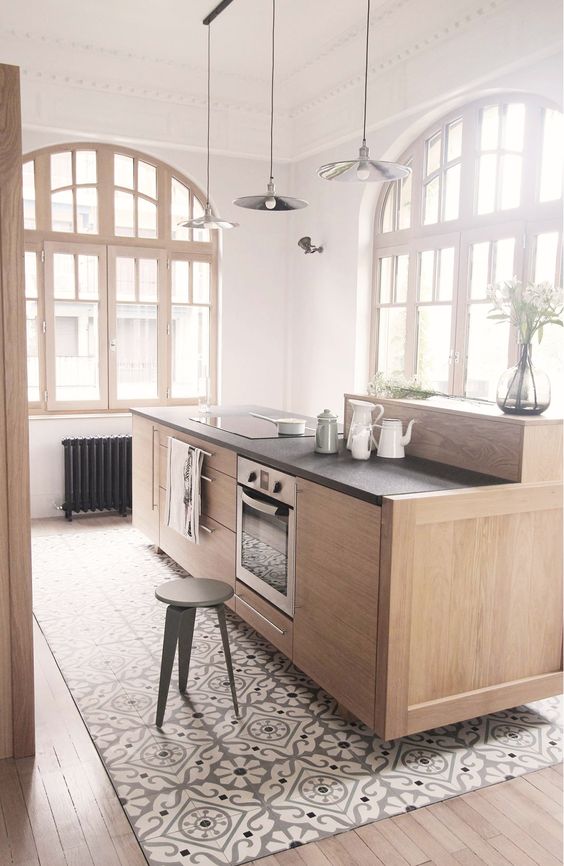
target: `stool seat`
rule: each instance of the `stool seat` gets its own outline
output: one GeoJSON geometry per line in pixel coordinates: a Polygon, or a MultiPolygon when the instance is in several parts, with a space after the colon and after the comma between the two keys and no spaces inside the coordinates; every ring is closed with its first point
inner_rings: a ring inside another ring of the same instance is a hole
{"type": "Polygon", "coordinates": [[[168,581],[158,586],[155,592],[156,598],[160,601],[176,607],[187,608],[209,607],[219,605],[233,597],[234,593],[233,588],[224,582],[212,579],[198,578],[181,578],[176,580],[168,581]]]}

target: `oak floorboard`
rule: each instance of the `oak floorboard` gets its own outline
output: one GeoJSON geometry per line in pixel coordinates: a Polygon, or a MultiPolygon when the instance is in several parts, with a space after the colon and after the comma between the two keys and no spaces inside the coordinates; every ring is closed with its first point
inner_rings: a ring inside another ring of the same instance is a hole
{"type": "Polygon", "coordinates": [[[381,831],[379,823],[373,823],[357,829],[356,832],[369,848],[388,866],[409,866],[409,862],[388,840],[381,831]]]}
{"type": "Polygon", "coordinates": [[[562,854],[562,840],[561,827],[556,820],[539,809],[530,797],[523,795],[512,786],[515,779],[504,783],[503,793],[495,786],[482,789],[481,792],[486,801],[496,805],[500,810],[520,823],[524,830],[531,835],[535,835],[539,842],[546,851],[558,859],[562,854]]]}
{"type": "Polygon", "coordinates": [[[336,836],[327,837],[321,840],[317,844],[329,860],[332,866],[386,866],[382,862],[354,831],[336,836]]]}
{"type": "Polygon", "coordinates": [[[460,841],[460,848],[467,848],[487,866],[511,866],[511,861],[507,861],[491,843],[491,839],[486,840],[467,824],[449,807],[447,801],[430,806],[427,811],[432,811],[439,823],[448,828],[460,841]]]}
{"type": "MultiPolygon", "coordinates": [[[[452,853],[446,849],[436,837],[429,832],[429,830],[418,821],[413,820],[414,812],[391,818],[394,824],[402,829],[416,844],[436,866],[457,866],[457,862],[452,853]]],[[[461,844],[459,850],[463,848],[461,844]]]]}
{"type": "Polygon", "coordinates": [[[39,859],[23,794],[19,782],[16,763],[12,758],[0,762],[0,805],[3,815],[11,861],[16,866],[22,866],[27,863],[39,864],[39,859]]]}

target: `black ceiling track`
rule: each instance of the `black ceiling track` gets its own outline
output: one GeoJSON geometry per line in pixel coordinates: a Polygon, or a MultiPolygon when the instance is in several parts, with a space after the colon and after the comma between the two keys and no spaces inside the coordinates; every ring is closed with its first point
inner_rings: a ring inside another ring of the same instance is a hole
{"type": "Polygon", "coordinates": [[[214,19],[220,15],[234,0],[221,0],[221,2],[204,18],[202,23],[205,25],[210,25],[214,19]]]}

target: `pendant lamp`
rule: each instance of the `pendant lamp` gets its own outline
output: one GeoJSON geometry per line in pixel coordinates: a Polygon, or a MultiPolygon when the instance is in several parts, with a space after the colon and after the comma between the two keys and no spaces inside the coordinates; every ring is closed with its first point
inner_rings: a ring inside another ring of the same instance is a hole
{"type": "Polygon", "coordinates": [[[340,161],[326,164],[318,168],[318,175],[324,179],[345,182],[389,182],[408,176],[411,171],[410,167],[397,163],[373,160],[370,158],[369,149],[366,144],[367,89],[368,79],[369,52],[370,0],[367,0],[367,15],[365,61],[364,94],[363,138],[358,157],[353,160],[340,161]]]}
{"type": "Polygon", "coordinates": [[[307,201],[276,193],[273,175],[273,129],[274,107],[274,82],[275,60],[275,6],[276,0],[272,0],[272,46],[271,69],[271,101],[270,124],[270,175],[265,194],[259,195],[244,196],[234,200],[234,204],[244,208],[262,211],[289,211],[303,208],[309,205],[307,201]]]}
{"type": "Polygon", "coordinates": [[[214,230],[230,229],[238,226],[238,223],[231,222],[214,215],[212,211],[209,199],[210,181],[210,85],[211,53],[211,24],[208,24],[207,53],[207,152],[206,175],[206,201],[203,216],[191,219],[178,223],[178,227],[183,227],[195,229],[214,230]]]}

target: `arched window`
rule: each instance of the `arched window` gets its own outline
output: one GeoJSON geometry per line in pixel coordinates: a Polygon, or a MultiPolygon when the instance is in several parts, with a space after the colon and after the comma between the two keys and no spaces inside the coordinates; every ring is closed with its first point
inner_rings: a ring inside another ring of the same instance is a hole
{"type": "MultiPolygon", "coordinates": [[[[562,283],[562,154],[564,150],[563,114],[530,97],[514,95],[484,99],[453,112],[427,130],[400,159],[412,165],[412,176],[385,187],[376,213],[372,358],[372,372],[416,374],[421,380],[440,392],[488,400],[494,399],[498,376],[516,360],[516,334],[486,317],[490,308],[486,290],[492,283],[516,277],[524,281],[562,283]]],[[[550,373],[554,382],[563,372],[560,328],[549,327],[533,352],[533,361],[550,373]]]]}
{"type": "Polygon", "coordinates": [[[179,221],[203,214],[202,193],[182,174],[146,154],[102,144],[79,143],[42,149],[24,156],[23,179],[28,360],[28,392],[30,407],[33,412],[123,409],[136,404],[196,402],[204,387],[209,387],[211,400],[216,395],[217,239],[207,231],[178,228],[179,221]]]}

